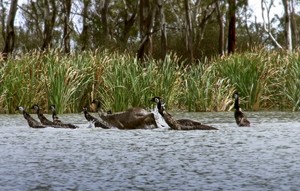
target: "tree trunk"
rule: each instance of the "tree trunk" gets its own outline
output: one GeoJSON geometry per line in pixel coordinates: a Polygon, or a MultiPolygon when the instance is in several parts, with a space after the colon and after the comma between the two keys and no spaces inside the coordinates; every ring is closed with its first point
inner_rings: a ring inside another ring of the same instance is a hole
{"type": "Polygon", "coordinates": [[[228,0],[229,6],[229,20],[228,37],[228,54],[234,53],[235,52],[236,42],[236,25],[235,27],[236,22],[236,18],[235,14],[236,8],[236,0],[228,0]]]}
{"type": "Polygon", "coordinates": [[[126,46],[128,40],[129,34],[130,31],[134,24],[136,20],[136,15],[137,15],[136,13],[132,13],[132,14],[128,20],[127,15],[128,15],[126,12],[126,15],[124,19],[124,28],[122,32],[122,34],[121,41],[124,46],[126,46]]]}
{"type": "Polygon", "coordinates": [[[149,57],[150,56],[152,55],[152,34],[153,30],[154,14],[156,10],[155,5],[152,11],[151,6],[149,0],[140,0],[140,11],[139,9],[140,15],[140,30],[141,42],[139,48],[137,52],[137,58],[142,61],[144,60],[145,55],[149,57]]]}
{"type": "Polygon", "coordinates": [[[52,35],[55,23],[56,16],[57,10],[55,2],[55,0],[44,0],[45,5],[44,10],[44,26],[43,37],[43,41],[42,50],[46,50],[46,49],[51,47],[51,44],[53,36],[52,35]],[[49,10],[52,9],[52,11],[49,10]]]}
{"type": "Polygon", "coordinates": [[[201,42],[204,38],[205,33],[208,22],[216,9],[215,2],[207,4],[206,7],[200,5],[201,0],[197,0],[194,6],[197,7],[193,14],[192,20],[197,22],[196,25],[197,27],[192,30],[196,31],[193,33],[193,51],[198,50],[201,46],[201,42]]]}
{"type": "Polygon", "coordinates": [[[285,26],[285,34],[286,44],[286,48],[288,51],[292,51],[292,43],[291,26],[290,12],[289,7],[289,0],[282,0],[284,6],[284,10],[285,26]]]}
{"type": "Polygon", "coordinates": [[[294,8],[295,3],[294,0],[292,0],[291,3],[291,17],[292,31],[294,39],[294,40],[293,44],[297,46],[299,46],[299,32],[297,27],[295,15],[296,15],[295,10],[295,6],[294,8]]]}
{"type": "Polygon", "coordinates": [[[103,8],[101,10],[101,15],[102,27],[103,31],[102,35],[103,45],[105,45],[107,40],[108,40],[108,37],[109,31],[107,18],[108,8],[110,1],[111,0],[105,0],[103,8]]]}
{"type": "Polygon", "coordinates": [[[86,50],[88,43],[88,25],[87,21],[88,13],[88,9],[90,4],[90,0],[83,0],[82,18],[82,30],[80,35],[80,39],[81,49],[82,51],[86,50]]]}
{"type": "Polygon", "coordinates": [[[220,2],[217,0],[216,3],[217,14],[219,27],[219,53],[221,56],[224,55],[225,39],[224,25],[223,16],[221,12],[220,6],[220,2]]]}
{"type": "Polygon", "coordinates": [[[190,14],[190,9],[189,0],[185,0],[184,3],[185,10],[185,14],[186,20],[185,18],[186,28],[186,36],[185,34],[186,40],[186,52],[187,50],[189,60],[192,61],[194,57],[193,52],[193,31],[191,19],[190,14]]]}
{"type": "Polygon", "coordinates": [[[0,10],[1,10],[0,14],[1,24],[1,34],[3,39],[7,38],[6,37],[5,27],[6,11],[5,12],[6,8],[4,5],[3,0],[0,0],[1,9],[0,10]]]}
{"type": "Polygon", "coordinates": [[[261,0],[262,17],[263,23],[263,27],[264,29],[267,33],[269,37],[275,45],[277,47],[281,49],[282,49],[282,47],[275,38],[272,34],[271,31],[270,16],[270,12],[272,6],[273,8],[273,2],[272,0],[268,6],[267,7],[267,3],[263,0],[261,0]],[[267,14],[267,23],[265,20],[265,16],[264,12],[266,8],[267,14]],[[265,4],[266,6],[266,7],[264,6],[265,4]]]}
{"type": "Polygon", "coordinates": [[[11,3],[9,12],[7,20],[5,35],[5,41],[4,48],[2,52],[2,57],[3,55],[4,60],[6,60],[9,53],[13,53],[12,52],[14,48],[15,39],[14,24],[15,17],[17,10],[17,8],[18,0],[12,0],[11,3]]]}
{"type": "Polygon", "coordinates": [[[71,4],[72,6],[71,0],[65,0],[63,6],[64,22],[63,35],[63,39],[64,51],[65,53],[69,53],[70,51],[70,20],[71,4]]]}
{"type": "Polygon", "coordinates": [[[158,11],[160,18],[160,23],[161,39],[161,59],[163,59],[164,60],[167,54],[167,36],[166,29],[165,16],[164,14],[162,0],[157,0],[158,10],[158,11]]]}

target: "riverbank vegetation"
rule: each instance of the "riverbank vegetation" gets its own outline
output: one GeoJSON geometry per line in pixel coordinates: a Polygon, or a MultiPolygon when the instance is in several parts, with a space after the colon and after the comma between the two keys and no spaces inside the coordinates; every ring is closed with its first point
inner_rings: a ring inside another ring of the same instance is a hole
{"type": "Polygon", "coordinates": [[[80,54],[66,54],[53,50],[44,53],[36,52],[27,53],[17,59],[10,58],[5,62],[1,62],[0,73],[1,78],[0,85],[0,113],[14,113],[16,105],[30,106],[35,103],[40,104],[46,111],[50,104],[56,104],[59,112],[79,112],[83,106],[88,104],[94,99],[102,99],[104,109],[110,109],[114,112],[123,110],[133,106],[141,106],[150,107],[149,99],[154,96],[162,96],[169,110],[202,111],[226,111],[233,108],[232,96],[234,91],[240,92],[242,108],[246,110],[299,110],[300,102],[300,57],[299,52],[291,53],[265,51],[261,50],[247,53],[235,54],[201,62],[187,63],[174,54],[169,54],[163,61],[151,59],[143,62],[137,61],[136,57],[126,54],[109,53],[105,51],[93,52],[84,52],[80,54]]]}
{"type": "Polygon", "coordinates": [[[102,108],[120,111],[132,106],[141,106],[150,107],[148,100],[153,96],[162,96],[169,110],[202,111],[226,111],[232,108],[232,94],[236,91],[240,92],[242,108],[248,110],[299,110],[300,100],[300,68],[299,63],[300,21],[299,2],[284,0],[281,5],[276,1],[262,0],[258,2],[233,0],[223,1],[214,0],[202,1],[141,0],[137,1],[98,0],[76,1],[67,0],[63,1],[48,0],[40,1],[32,1],[5,0],[0,2],[0,28],[2,32],[0,36],[0,113],[13,113],[16,105],[29,106],[37,102],[46,110],[50,104],[56,104],[58,112],[79,112],[84,105],[88,105],[94,99],[102,99],[102,108]],[[257,10],[261,10],[261,18],[257,17],[257,10]]]}

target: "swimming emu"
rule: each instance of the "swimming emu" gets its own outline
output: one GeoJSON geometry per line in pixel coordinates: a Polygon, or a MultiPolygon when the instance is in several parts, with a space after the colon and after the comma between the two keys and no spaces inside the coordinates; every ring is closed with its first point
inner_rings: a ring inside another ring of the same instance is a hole
{"type": "Polygon", "coordinates": [[[22,106],[19,106],[15,109],[18,110],[21,112],[22,112],[22,113],[24,117],[27,121],[29,126],[32,128],[46,128],[46,126],[37,121],[28,114],[22,106]]]}
{"type": "Polygon", "coordinates": [[[243,112],[241,111],[239,103],[239,96],[238,92],[235,92],[233,96],[235,100],[234,105],[235,110],[234,115],[237,125],[241,127],[243,126],[246,127],[250,127],[250,123],[249,121],[243,112]]]}
{"type": "Polygon", "coordinates": [[[62,128],[69,128],[74,129],[79,128],[78,126],[68,123],[63,123],[58,117],[56,113],[56,110],[55,105],[50,105],[50,106],[52,113],[52,117],[54,125],[60,126],[62,128]]]}
{"type": "Polygon", "coordinates": [[[216,130],[218,129],[211,126],[205,125],[197,121],[196,121],[189,119],[180,119],[176,120],[172,115],[167,112],[166,112],[164,104],[162,102],[160,97],[153,97],[150,101],[155,103],[157,104],[157,108],[159,112],[163,117],[168,125],[170,126],[171,130],[216,130]]]}
{"type": "Polygon", "coordinates": [[[96,127],[100,127],[104,129],[109,129],[109,127],[93,116],[88,113],[88,110],[86,105],[84,108],[83,106],[83,109],[84,115],[87,120],[88,121],[94,123],[95,128],[96,127]]]}
{"type": "Polygon", "coordinates": [[[41,110],[39,105],[35,104],[30,108],[33,109],[34,109],[40,121],[43,125],[45,125],[49,126],[54,125],[53,121],[48,120],[43,114],[41,110]]]}
{"type": "Polygon", "coordinates": [[[154,114],[140,107],[133,107],[126,110],[126,111],[110,114],[103,112],[101,108],[100,103],[98,100],[93,100],[91,103],[95,105],[99,115],[102,120],[108,124],[113,127],[117,127],[119,129],[147,129],[158,128],[155,118],[154,114]]]}

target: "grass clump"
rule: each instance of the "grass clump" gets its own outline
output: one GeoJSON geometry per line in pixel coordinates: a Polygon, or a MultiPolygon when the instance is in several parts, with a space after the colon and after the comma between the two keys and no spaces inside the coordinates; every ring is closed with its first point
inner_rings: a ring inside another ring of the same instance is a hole
{"type": "Polygon", "coordinates": [[[85,52],[78,54],[64,54],[57,50],[51,50],[46,52],[33,52],[22,55],[19,59],[10,58],[5,62],[1,61],[0,76],[0,113],[14,113],[15,106],[22,105],[28,107],[35,103],[39,103],[44,110],[51,104],[56,104],[59,113],[68,112],[80,112],[83,105],[87,105],[94,99],[100,99],[104,104],[103,108],[115,111],[121,111],[134,106],[150,107],[149,99],[154,96],[159,96],[163,98],[169,110],[208,111],[222,111],[231,110],[233,103],[232,95],[235,90],[241,94],[243,109],[253,110],[270,109],[289,109],[295,111],[300,108],[300,58],[299,53],[293,53],[273,52],[262,50],[251,53],[235,54],[202,63],[196,62],[189,65],[183,62],[175,54],[170,54],[163,60],[155,60],[149,59],[141,63],[134,57],[128,54],[109,53],[105,51],[85,52]]]}
{"type": "Polygon", "coordinates": [[[228,109],[231,102],[231,97],[233,93],[234,88],[229,82],[229,78],[218,78],[214,65],[203,64],[199,64],[191,68],[187,68],[184,77],[183,92],[182,101],[183,105],[187,106],[188,111],[223,111],[228,109]]]}
{"type": "Polygon", "coordinates": [[[282,90],[283,95],[280,95],[286,100],[286,104],[287,106],[292,108],[292,112],[293,111],[299,110],[300,106],[300,57],[299,53],[295,53],[295,56],[291,57],[291,59],[288,59],[287,62],[286,67],[283,68],[281,75],[282,87],[283,92],[282,90]]]}
{"type": "Polygon", "coordinates": [[[176,59],[172,59],[168,57],[162,62],[150,60],[142,64],[138,62],[135,58],[128,56],[111,55],[109,62],[104,62],[103,83],[99,88],[100,97],[107,103],[107,107],[116,111],[120,111],[133,106],[149,106],[149,98],[156,95],[163,96],[167,102],[171,96],[172,97],[176,88],[178,76],[177,68],[175,63],[176,59]]]}
{"type": "Polygon", "coordinates": [[[258,53],[251,53],[232,55],[223,59],[219,60],[216,64],[216,69],[220,76],[220,77],[229,79],[230,83],[235,87],[235,90],[239,92],[241,97],[245,99],[245,109],[257,110],[260,109],[260,105],[265,101],[265,98],[269,97],[268,93],[268,89],[274,87],[274,83],[273,79],[276,78],[277,71],[277,67],[276,63],[269,61],[272,56],[265,52],[260,52],[258,53]]]}

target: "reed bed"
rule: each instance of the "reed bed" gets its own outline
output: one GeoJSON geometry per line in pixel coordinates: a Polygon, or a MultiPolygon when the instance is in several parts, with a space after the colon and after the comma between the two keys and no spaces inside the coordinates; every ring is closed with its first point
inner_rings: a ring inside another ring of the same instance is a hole
{"type": "Polygon", "coordinates": [[[12,58],[0,62],[0,113],[15,113],[15,106],[22,105],[28,108],[37,102],[46,112],[50,104],[56,104],[59,113],[70,112],[80,112],[83,106],[90,104],[93,99],[100,99],[104,110],[121,111],[133,106],[152,107],[148,100],[154,96],[162,96],[169,110],[204,111],[223,111],[232,110],[233,100],[232,96],[235,91],[239,92],[242,98],[241,102],[243,109],[252,110],[299,110],[300,104],[300,56],[298,52],[293,53],[273,52],[261,50],[249,53],[237,54],[202,62],[197,62],[188,65],[175,55],[170,53],[164,60],[149,60],[141,63],[134,57],[128,54],[110,53],[106,51],[85,52],[66,55],[57,50],[52,50],[45,52],[33,52],[25,54],[17,59],[12,58]]]}

